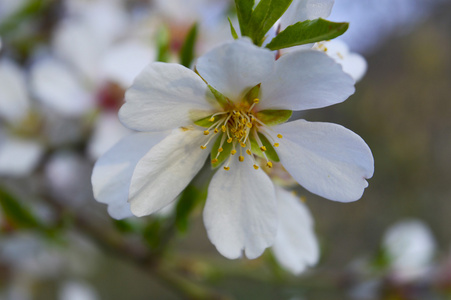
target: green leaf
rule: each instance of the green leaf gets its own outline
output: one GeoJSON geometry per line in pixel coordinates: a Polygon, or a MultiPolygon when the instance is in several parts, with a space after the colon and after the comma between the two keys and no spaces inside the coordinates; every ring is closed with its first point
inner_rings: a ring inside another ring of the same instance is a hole
{"type": "Polygon", "coordinates": [[[235,0],[235,4],[237,12],[238,19],[241,33],[242,36],[247,35],[247,28],[249,21],[251,18],[253,8],[254,4],[254,0],[235,0]]]}
{"type": "Polygon", "coordinates": [[[188,185],[182,193],[179,199],[176,207],[175,224],[177,229],[181,232],[186,232],[188,228],[189,218],[190,215],[197,205],[207,194],[203,195],[199,189],[192,185],[188,185]]]}
{"type": "Polygon", "coordinates": [[[195,23],[191,28],[187,35],[187,36],[181,49],[180,56],[180,60],[182,65],[188,68],[190,67],[193,60],[195,56],[195,46],[197,37],[198,27],[197,23],[195,23]]]}
{"type": "Polygon", "coordinates": [[[49,8],[53,1],[49,0],[30,0],[32,1],[25,2],[23,6],[19,8],[16,12],[9,16],[0,23],[0,35],[4,36],[18,28],[20,24],[22,24],[28,19],[32,18],[36,16],[44,15],[45,10],[49,8]]]}
{"type": "Polygon", "coordinates": [[[258,84],[248,91],[248,93],[244,96],[244,100],[248,102],[248,104],[252,105],[254,100],[255,99],[259,97],[260,88],[260,84],[258,84]]]}
{"type": "Polygon", "coordinates": [[[261,0],[260,2],[252,13],[252,14],[247,27],[246,34],[248,36],[252,39],[255,45],[261,46],[264,41],[265,35],[276,22],[283,14],[291,4],[292,0],[261,0]]]}
{"type": "Polygon", "coordinates": [[[210,90],[213,94],[218,103],[224,108],[228,107],[230,105],[231,101],[228,99],[221,93],[215,89],[210,85],[207,85],[210,90]]]}
{"type": "MultiPolygon", "coordinates": [[[[233,144],[227,142],[227,137],[226,133],[221,132],[216,139],[215,143],[213,146],[210,154],[212,162],[211,161],[212,167],[212,168],[216,168],[222,164],[231,154],[232,148],[233,148],[233,144]],[[224,151],[220,152],[219,156],[217,157],[218,151],[221,145],[221,141],[223,150],[224,151]],[[215,159],[215,157],[218,161],[214,163],[213,164],[213,159],[215,159]]],[[[213,134],[215,133],[211,133],[209,134],[213,134]]]]}
{"type": "Polygon", "coordinates": [[[31,212],[31,211],[21,204],[17,199],[7,192],[0,188],[0,205],[2,209],[3,214],[9,223],[13,226],[17,228],[24,228],[43,229],[44,227],[38,220],[31,212]]]}
{"type": "Polygon", "coordinates": [[[237,33],[233,25],[231,20],[230,19],[229,17],[228,19],[229,23],[231,32],[232,35],[235,40],[239,38],[237,33]]]}
{"type": "Polygon", "coordinates": [[[268,126],[272,126],[280,124],[285,122],[290,118],[292,114],[292,110],[264,110],[256,113],[256,118],[258,119],[266,125],[268,126]]]}
{"type": "MultiPolygon", "coordinates": [[[[262,144],[262,145],[266,147],[266,149],[265,153],[268,159],[275,162],[279,162],[280,160],[277,153],[274,148],[270,141],[268,140],[264,134],[260,133],[258,133],[258,137],[259,137],[262,144]]],[[[250,136],[251,145],[251,149],[253,153],[260,157],[265,158],[265,157],[258,144],[254,136],[250,136]]]]}
{"type": "Polygon", "coordinates": [[[339,23],[331,22],[320,18],[313,20],[308,20],[296,23],[288,27],[277,35],[266,47],[272,50],[277,50],[290,47],[306,44],[328,40],[335,38],[345,33],[349,26],[349,23],[339,23]]]}
{"type": "Polygon", "coordinates": [[[170,57],[170,34],[168,29],[165,25],[158,30],[156,37],[157,53],[156,61],[163,62],[168,62],[170,57]]]}

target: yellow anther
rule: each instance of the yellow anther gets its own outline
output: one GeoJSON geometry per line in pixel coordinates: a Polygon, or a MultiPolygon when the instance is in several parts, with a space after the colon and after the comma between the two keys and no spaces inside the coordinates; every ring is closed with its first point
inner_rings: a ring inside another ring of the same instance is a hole
{"type": "Polygon", "coordinates": [[[214,122],[215,120],[214,116],[213,118],[212,116],[209,120],[210,122],[214,122]]]}
{"type": "Polygon", "coordinates": [[[231,132],[234,133],[236,132],[236,129],[235,128],[231,128],[231,132]]]}
{"type": "Polygon", "coordinates": [[[212,164],[213,162],[213,164],[218,162],[218,159],[214,158],[216,159],[212,159],[211,162],[212,164]]]}
{"type": "Polygon", "coordinates": [[[260,150],[264,152],[265,151],[267,150],[265,146],[261,146],[260,149],[260,150]]]}
{"type": "Polygon", "coordinates": [[[279,143],[274,143],[274,147],[279,147],[279,143]]]}
{"type": "Polygon", "coordinates": [[[237,151],[234,149],[231,151],[231,155],[235,155],[237,151]]]}
{"type": "Polygon", "coordinates": [[[223,152],[223,150],[224,150],[221,146],[218,150],[219,153],[223,152]]]}
{"type": "Polygon", "coordinates": [[[240,143],[241,147],[245,148],[246,146],[247,145],[243,142],[240,143]]]}
{"type": "Polygon", "coordinates": [[[218,133],[218,129],[216,127],[214,130],[214,133],[218,133]]]}
{"type": "Polygon", "coordinates": [[[205,130],[204,133],[204,135],[208,135],[210,132],[207,130],[205,130]]]}
{"type": "Polygon", "coordinates": [[[206,146],[202,145],[199,147],[204,150],[207,148],[206,146]]]}
{"type": "Polygon", "coordinates": [[[232,138],[231,137],[227,139],[227,143],[231,143],[232,142],[232,138]]]}
{"type": "Polygon", "coordinates": [[[280,134],[277,134],[278,139],[279,138],[281,138],[284,137],[280,134]]]}
{"type": "Polygon", "coordinates": [[[252,128],[252,123],[246,123],[246,125],[248,128],[252,128]]]}
{"type": "Polygon", "coordinates": [[[272,162],[268,161],[266,165],[268,166],[266,167],[272,168],[273,164],[272,166],[272,162]]]}
{"type": "Polygon", "coordinates": [[[252,153],[250,149],[247,149],[246,152],[248,155],[252,155],[252,153]]]}
{"type": "Polygon", "coordinates": [[[224,170],[228,171],[229,169],[230,171],[230,167],[226,166],[224,166],[224,170]]]}
{"type": "Polygon", "coordinates": [[[239,156],[239,161],[242,162],[244,161],[244,157],[243,156],[239,156]]]}
{"type": "Polygon", "coordinates": [[[258,167],[255,163],[253,166],[255,170],[259,169],[259,165],[258,167]]]}
{"type": "Polygon", "coordinates": [[[223,124],[221,127],[221,128],[223,132],[226,132],[226,128],[223,124]]]}
{"type": "Polygon", "coordinates": [[[256,98],[252,101],[257,104],[258,102],[259,104],[259,99],[257,98],[256,98]]]}

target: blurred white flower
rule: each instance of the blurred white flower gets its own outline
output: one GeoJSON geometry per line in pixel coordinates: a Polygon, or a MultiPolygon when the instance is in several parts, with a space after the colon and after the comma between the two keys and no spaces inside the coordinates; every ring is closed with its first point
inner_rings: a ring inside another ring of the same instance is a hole
{"type": "Polygon", "coordinates": [[[429,270],[436,251],[436,244],[433,236],[428,226],[420,220],[405,220],[397,223],[388,229],[383,238],[383,247],[389,260],[389,263],[394,279],[400,281],[409,281],[417,279],[426,274],[429,270]]]}
{"type": "Polygon", "coordinates": [[[277,260],[284,268],[295,274],[301,274],[306,268],[315,265],[319,258],[319,248],[313,227],[313,219],[306,205],[297,197],[292,193],[276,185],[276,197],[277,199],[279,223],[277,231],[277,235],[272,249],[277,260]]]}
{"type": "Polygon", "coordinates": [[[85,283],[78,281],[66,281],[60,288],[58,300],[95,300],[100,299],[93,287],[85,283]]]}
{"type": "Polygon", "coordinates": [[[66,117],[75,118],[85,115],[94,109],[100,109],[99,117],[94,123],[94,133],[89,142],[88,149],[89,156],[95,159],[112,146],[121,138],[131,132],[122,126],[117,118],[112,118],[122,102],[123,92],[132,82],[134,78],[145,65],[154,59],[155,53],[152,45],[134,37],[128,35],[132,26],[130,19],[120,2],[99,0],[87,2],[74,0],[67,3],[69,16],[59,23],[53,38],[53,54],[37,59],[31,69],[32,88],[35,96],[45,104],[66,117]]]}
{"type": "Polygon", "coordinates": [[[139,75],[126,95],[126,102],[120,111],[121,121],[130,128],[142,131],[159,132],[178,128],[160,142],[163,136],[153,133],[141,133],[123,140],[98,161],[94,168],[92,179],[96,200],[124,210],[114,214],[122,216],[129,213],[127,198],[133,215],[142,216],[151,214],[172,203],[202,167],[211,149],[216,152],[212,156],[212,163],[225,162],[224,168],[217,171],[209,186],[208,198],[204,210],[204,220],[209,238],[221,254],[229,258],[239,258],[244,250],[248,258],[256,258],[274,242],[277,229],[277,206],[274,187],[268,176],[257,165],[253,155],[259,151],[266,160],[266,166],[272,167],[259,136],[271,141],[267,147],[276,147],[278,157],[290,174],[308,190],[329,199],[345,202],[358,200],[367,186],[366,178],[371,178],[373,171],[373,158],[368,147],[360,137],[343,127],[328,123],[312,123],[302,120],[275,125],[262,117],[267,110],[301,110],[327,106],[344,101],[354,90],[354,81],[328,56],[317,51],[306,51],[290,53],[275,61],[271,51],[254,46],[247,40],[237,40],[218,47],[198,59],[196,69],[200,76],[185,67],[175,64],[152,63],[139,75]],[[206,82],[223,94],[228,100],[214,102],[206,82]],[[259,99],[248,100],[244,97],[255,85],[259,85],[259,99]],[[202,119],[211,127],[206,130],[194,125],[202,119]],[[251,146],[251,139],[255,139],[256,147],[251,146]]]}
{"type": "Polygon", "coordinates": [[[38,163],[43,153],[43,147],[34,137],[26,136],[20,136],[13,133],[16,130],[26,121],[30,114],[30,100],[27,91],[27,87],[25,75],[21,69],[12,61],[3,58],[0,62],[0,120],[5,121],[5,128],[0,128],[0,175],[12,176],[19,177],[28,175],[38,163]]]}

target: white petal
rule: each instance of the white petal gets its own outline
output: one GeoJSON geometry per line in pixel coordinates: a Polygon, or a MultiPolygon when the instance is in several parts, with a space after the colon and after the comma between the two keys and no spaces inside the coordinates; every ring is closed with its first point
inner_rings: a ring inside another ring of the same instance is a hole
{"type": "Polygon", "coordinates": [[[326,49],[326,53],[342,66],[344,72],[350,75],[356,82],[360,80],[366,72],[367,68],[367,63],[365,59],[360,55],[356,53],[351,53],[347,44],[341,40],[336,39],[326,42],[322,42],[323,46],[322,48],[326,49]]]}
{"type": "Polygon", "coordinates": [[[94,167],[92,177],[92,182],[95,199],[102,203],[108,204],[108,211],[113,218],[120,219],[131,216],[130,206],[128,202],[129,188],[134,169],[139,160],[155,145],[164,138],[166,134],[162,133],[137,133],[124,138],[98,160],[94,167]]]}
{"type": "Polygon", "coordinates": [[[278,139],[280,144],[277,150],[280,160],[286,169],[298,183],[311,192],[331,200],[343,202],[348,202],[360,199],[364,190],[368,186],[367,179],[372,177],[374,170],[374,162],[372,154],[369,148],[359,136],[346,128],[336,124],[317,122],[308,122],[304,120],[298,120],[274,127],[275,131],[283,135],[283,139],[278,139]]]}
{"type": "Polygon", "coordinates": [[[1,134],[0,137],[0,175],[3,175],[17,177],[26,176],[31,173],[39,161],[43,153],[43,147],[36,141],[20,139],[1,134]]]}
{"type": "Polygon", "coordinates": [[[192,71],[180,65],[176,64],[163,63],[155,62],[148,65],[138,76],[135,80],[131,88],[127,91],[125,96],[126,102],[120,109],[119,114],[121,122],[126,126],[132,129],[143,131],[158,131],[172,129],[181,126],[186,126],[192,123],[192,118],[199,119],[209,114],[213,107],[208,101],[207,97],[208,93],[206,85],[199,76],[192,71]]]}
{"type": "Polygon", "coordinates": [[[85,113],[94,106],[94,98],[82,84],[81,79],[77,77],[73,70],[71,70],[61,62],[52,58],[46,58],[36,62],[32,67],[31,72],[31,83],[33,92],[38,99],[53,109],[66,116],[73,117],[79,116],[85,113]]]}
{"type": "Polygon", "coordinates": [[[319,18],[327,18],[330,14],[335,0],[294,0],[282,17],[280,21],[282,31],[286,27],[295,23],[300,22],[307,20],[311,20],[319,18]]]}
{"type": "Polygon", "coordinates": [[[102,54],[106,47],[104,40],[96,36],[95,34],[87,24],[70,20],[72,21],[66,21],[60,24],[55,31],[55,35],[53,41],[53,47],[58,57],[71,65],[71,67],[81,74],[91,82],[96,82],[99,76],[98,73],[102,54]]]}
{"type": "Polygon", "coordinates": [[[318,51],[309,50],[305,51],[297,51],[286,54],[277,60],[275,72],[264,81],[261,85],[261,100],[258,106],[259,109],[278,109],[301,110],[319,108],[339,103],[347,99],[350,95],[354,93],[354,80],[342,70],[341,66],[325,54],[318,51]]]}
{"type": "Polygon", "coordinates": [[[115,82],[119,83],[122,87],[127,88],[131,85],[134,79],[143,69],[149,62],[155,58],[155,54],[152,48],[142,43],[135,41],[127,41],[111,48],[106,54],[103,59],[103,77],[115,82]]]}
{"type": "Polygon", "coordinates": [[[12,123],[19,122],[27,115],[30,104],[29,98],[27,94],[27,88],[24,75],[21,69],[11,61],[7,60],[0,60],[0,117],[1,117],[12,123]]]}
{"type": "Polygon", "coordinates": [[[59,300],[96,300],[100,299],[94,289],[89,285],[85,283],[74,281],[69,281],[64,283],[64,284],[59,292],[59,300]]]}
{"type": "Polygon", "coordinates": [[[277,208],[274,187],[270,179],[261,169],[255,170],[252,161],[247,156],[243,162],[239,162],[237,157],[233,157],[229,172],[219,168],[209,186],[207,199],[203,214],[207,233],[210,240],[221,254],[230,259],[241,257],[243,249],[248,258],[252,259],[261,255],[265,249],[271,245],[274,241],[277,229],[277,208]]]}
{"type": "Polygon", "coordinates": [[[109,149],[114,145],[121,139],[127,135],[129,135],[132,131],[126,128],[119,122],[117,114],[113,112],[105,112],[100,114],[96,121],[93,134],[92,134],[88,144],[88,153],[91,159],[95,160],[105,153],[109,149]]]}
{"type": "Polygon", "coordinates": [[[317,263],[319,256],[319,250],[318,243],[315,236],[313,228],[313,220],[311,215],[305,204],[300,201],[296,196],[280,187],[276,187],[276,196],[278,203],[279,226],[276,239],[272,248],[275,256],[279,263],[285,268],[295,274],[299,274],[308,267],[317,263]]]}
{"type": "Polygon", "coordinates": [[[130,187],[129,198],[131,209],[134,215],[138,216],[142,216],[151,214],[170,204],[183,190],[203,166],[206,158],[209,154],[209,148],[203,150],[199,147],[206,142],[206,138],[201,130],[186,130],[178,129],[165,139],[150,150],[138,163],[134,171],[130,187]]]}
{"type": "Polygon", "coordinates": [[[196,66],[197,71],[210,85],[233,101],[239,101],[245,92],[259,83],[271,72],[273,71],[275,58],[271,51],[255,46],[247,40],[244,39],[225,43],[215,48],[198,59],[196,66]]]}

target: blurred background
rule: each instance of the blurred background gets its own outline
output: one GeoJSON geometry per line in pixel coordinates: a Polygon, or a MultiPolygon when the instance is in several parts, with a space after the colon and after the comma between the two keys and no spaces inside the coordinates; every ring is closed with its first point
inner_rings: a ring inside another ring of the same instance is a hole
{"type": "Polygon", "coordinates": [[[353,51],[362,54],[368,62],[367,74],[356,84],[356,93],[342,104],[305,113],[306,120],[338,123],[359,134],[369,144],[375,159],[375,173],[361,200],[345,204],[324,200],[298,187],[295,192],[305,200],[315,220],[315,229],[321,248],[321,262],[297,277],[280,267],[269,249],[257,260],[229,260],[222,257],[208,240],[202,221],[202,197],[192,191],[183,194],[186,203],[156,216],[115,221],[107,214],[106,207],[93,199],[90,178],[94,161],[121,138],[131,132],[117,121],[117,110],[123,102],[123,93],[146,63],[157,60],[191,64],[189,37],[197,23],[194,51],[197,57],[222,41],[231,40],[227,16],[235,20],[232,1],[210,0],[113,1],[103,0],[0,0],[0,299],[200,299],[451,299],[451,254],[450,250],[451,182],[451,2],[446,0],[336,0],[329,20],[350,22],[350,28],[341,38],[353,51]],[[393,246],[393,241],[405,240],[403,247],[393,246]]]}

